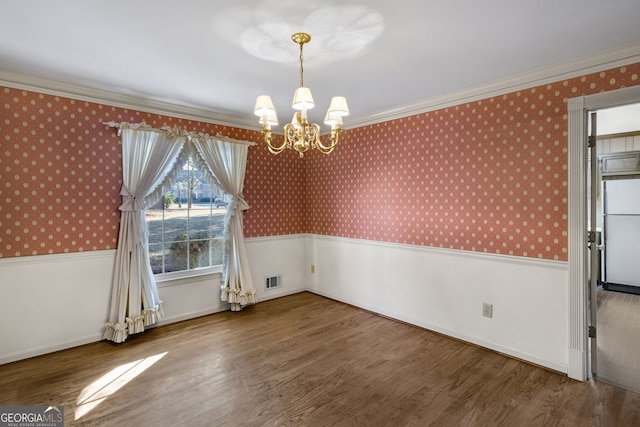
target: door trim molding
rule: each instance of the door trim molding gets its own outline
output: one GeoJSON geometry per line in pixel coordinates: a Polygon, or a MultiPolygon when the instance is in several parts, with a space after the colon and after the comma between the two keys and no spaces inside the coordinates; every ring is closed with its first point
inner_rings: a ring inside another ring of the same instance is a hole
{"type": "Polygon", "coordinates": [[[640,102],[640,85],[606,92],[568,99],[568,212],[569,216],[568,227],[569,295],[569,320],[568,377],[582,381],[588,379],[588,343],[587,332],[588,326],[587,309],[589,285],[588,281],[587,217],[587,118],[588,112],[600,109],[625,105],[640,102]]]}

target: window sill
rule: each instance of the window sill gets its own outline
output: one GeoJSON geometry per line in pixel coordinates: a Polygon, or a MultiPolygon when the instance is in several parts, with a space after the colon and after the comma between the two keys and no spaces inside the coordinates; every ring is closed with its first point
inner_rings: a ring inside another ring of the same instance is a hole
{"type": "Polygon", "coordinates": [[[154,275],[155,282],[158,288],[187,284],[196,281],[202,281],[211,278],[215,278],[215,276],[221,277],[222,273],[221,265],[216,267],[206,268],[196,270],[176,272],[154,275]]]}

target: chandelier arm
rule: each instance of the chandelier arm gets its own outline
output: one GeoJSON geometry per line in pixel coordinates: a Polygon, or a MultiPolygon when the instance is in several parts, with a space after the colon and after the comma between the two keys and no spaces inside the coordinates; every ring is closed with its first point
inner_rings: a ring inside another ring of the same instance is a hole
{"type": "Polygon", "coordinates": [[[334,129],[333,128],[330,136],[331,144],[329,145],[323,145],[319,138],[316,144],[317,144],[317,149],[324,154],[328,154],[332,152],[337,145],[339,141],[339,136],[342,129],[338,127],[334,129]]]}
{"type": "MultiPolygon", "coordinates": [[[[269,130],[267,135],[264,130],[263,133],[265,133],[265,140],[267,144],[269,151],[273,154],[278,154],[288,148],[286,138],[283,138],[283,142],[281,146],[276,146],[272,145],[271,140],[272,142],[272,134],[270,130],[269,130]]],[[[286,131],[286,125],[285,127],[285,133],[286,131]]]]}
{"type": "Polygon", "coordinates": [[[308,126],[306,137],[307,141],[310,141],[311,148],[316,149],[320,143],[320,129],[319,125],[313,123],[309,125],[308,126]]]}

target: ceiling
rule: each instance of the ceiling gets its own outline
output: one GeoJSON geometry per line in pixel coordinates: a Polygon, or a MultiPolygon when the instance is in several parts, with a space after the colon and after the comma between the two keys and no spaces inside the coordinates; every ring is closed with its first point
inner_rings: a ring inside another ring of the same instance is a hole
{"type": "MultiPolygon", "coordinates": [[[[640,131],[640,104],[631,104],[629,105],[599,110],[597,112],[597,135],[609,135],[614,134],[640,131]]],[[[590,129],[590,124],[588,128],[590,129]]]]}
{"type": "Polygon", "coordinates": [[[351,112],[344,124],[401,106],[598,54],[624,45],[640,46],[640,0],[536,0],[427,0],[302,0],[114,0],[101,2],[82,0],[3,0],[0,22],[0,70],[6,75],[21,75],[143,99],[199,109],[238,124],[258,127],[252,108],[258,94],[271,94],[282,124],[290,119],[292,94],[299,83],[298,45],[291,41],[291,34],[302,30],[311,34],[313,40],[304,47],[304,81],[313,93],[317,107],[309,113],[312,120],[321,121],[332,95],[346,95],[351,112]]]}

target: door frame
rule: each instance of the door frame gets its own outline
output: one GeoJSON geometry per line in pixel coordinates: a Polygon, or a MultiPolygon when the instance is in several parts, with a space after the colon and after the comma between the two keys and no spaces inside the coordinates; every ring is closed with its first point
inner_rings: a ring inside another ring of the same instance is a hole
{"type": "Polygon", "coordinates": [[[587,232],[588,227],[587,218],[587,158],[588,151],[587,136],[588,113],[600,109],[640,103],[640,85],[611,91],[568,99],[568,245],[569,291],[568,377],[583,381],[589,378],[589,356],[588,327],[590,322],[587,316],[589,312],[588,303],[589,286],[587,232]]]}

